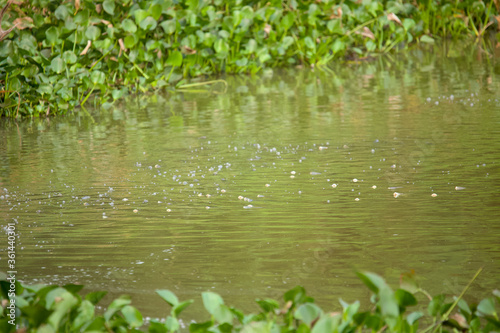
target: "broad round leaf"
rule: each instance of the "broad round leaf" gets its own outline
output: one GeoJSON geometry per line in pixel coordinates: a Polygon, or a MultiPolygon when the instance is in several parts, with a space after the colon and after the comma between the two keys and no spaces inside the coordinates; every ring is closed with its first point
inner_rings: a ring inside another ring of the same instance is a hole
{"type": "Polygon", "coordinates": [[[179,304],[179,301],[176,295],[172,292],[168,290],[157,290],[156,293],[170,305],[173,307],[179,304]]]}
{"type": "Polygon", "coordinates": [[[65,51],[63,54],[63,58],[66,63],[69,64],[73,64],[77,61],[77,57],[75,53],[72,51],[65,51]]]}
{"type": "Polygon", "coordinates": [[[103,72],[96,70],[95,70],[91,73],[90,78],[92,83],[95,84],[104,84],[105,80],[105,75],[103,72]]]}
{"type": "Polygon", "coordinates": [[[143,318],[141,313],[134,307],[130,305],[127,305],[123,307],[121,311],[127,323],[133,328],[139,327],[142,326],[143,322],[143,318]]]}
{"type": "Polygon", "coordinates": [[[105,0],[103,3],[103,8],[108,14],[113,15],[114,15],[115,5],[115,0],[105,0]]]}
{"type": "Polygon", "coordinates": [[[174,51],[170,53],[167,59],[166,64],[177,67],[181,66],[183,61],[182,53],[179,51],[174,51]]]}
{"type": "Polygon", "coordinates": [[[54,72],[59,73],[61,73],[65,68],[65,63],[60,56],[56,56],[51,62],[51,68],[54,72]]]}
{"type": "Polygon", "coordinates": [[[157,26],[157,22],[153,17],[149,16],[142,20],[139,25],[144,30],[154,30],[157,26]]]}
{"type": "Polygon", "coordinates": [[[312,322],[316,320],[322,313],[322,310],[316,305],[312,303],[305,303],[298,307],[294,314],[294,317],[299,320],[301,320],[310,327],[312,322]]]}
{"type": "Polygon", "coordinates": [[[51,45],[55,45],[59,36],[59,32],[58,29],[53,26],[48,29],[47,29],[45,33],[47,40],[51,45]]]}
{"type": "Polygon", "coordinates": [[[94,26],[89,26],[86,31],[85,34],[86,37],[91,40],[94,41],[99,38],[100,34],[101,36],[101,31],[98,27],[94,26]]]}
{"type": "Polygon", "coordinates": [[[122,26],[123,30],[127,32],[134,33],[137,31],[137,27],[135,23],[131,20],[129,19],[124,19],[122,23],[122,26]]]}

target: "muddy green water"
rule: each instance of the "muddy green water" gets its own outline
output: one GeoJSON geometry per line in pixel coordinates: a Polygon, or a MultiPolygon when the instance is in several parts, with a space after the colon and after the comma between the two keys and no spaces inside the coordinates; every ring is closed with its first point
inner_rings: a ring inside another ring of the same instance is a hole
{"type": "MultiPolygon", "coordinates": [[[[305,70],[289,70],[252,77],[228,77],[229,90],[223,94],[194,92],[132,100],[109,111],[99,110],[51,119],[0,122],[0,226],[15,221],[18,231],[16,268],[20,279],[28,283],[84,283],[88,290],[110,290],[112,296],[132,294],[134,304],[148,316],[166,315],[167,309],[153,291],[160,288],[173,290],[181,299],[194,298],[198,303],[187,316],[199,317],[200,292],[210,290],[220,293],[228,303],[251,311],[256,297],[276,297],[299,283],[324,307],[334,308],[339,297],[349,301],[368,298],[369,294],[355,276],[354,269],[371,270],[384,276],[395,286],[400,273],[415,269],[423,287],[433,293],[458,294],[480,266],[485,266],[469,297],[485,296],[500,285],[500,66],[494,59],[453,58],[418,52],[398,59],[386,58],[360,64],[332,66],[334,73],[305,70]]],[[[6,271],[7,235],[0,233],[0,270],[6,271]]]]}

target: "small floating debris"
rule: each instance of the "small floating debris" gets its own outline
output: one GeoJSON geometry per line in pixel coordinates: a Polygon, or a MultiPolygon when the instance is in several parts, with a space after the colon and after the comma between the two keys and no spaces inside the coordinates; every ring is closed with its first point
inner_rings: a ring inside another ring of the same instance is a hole
{"type": "Polygon", "coordinates": [[[292,179],[296,177],[293,175],[291,175],[290,178],[292,178],[292,179]]]}
{"type": "Polygon", "coordinates": [[[297,173],[295,171],[291,171],[290,174],[295,175],[297,173]]]}
{"type": "Polygon", "coordinates": [[[221,189],[220,192],[222,193],[226,193],[226,190],[225,189],[221,189]]]}
{"type": "Polygon", "coordinates": [[[153,167],[157,168],[160,168],[160,165],[157,164],[153,167]]]}
{"type": "Polygon", "coordinates": [[[243,200],[244,198],[244,197],[240,195],[241,196],[238,196],[239,201],[240,200],[243,200]]]}
{"type": "Polygon", "coordinates": [[[353,199],[356,201],[357,201],[361,200],[358,198],[353,199]]]}
{"type": "Polygon", "coordinates": [[[311,170],[310,175],[321,175],[321,173],[320,172],[316,172],[312,171],[311,170]]]}
{"type": "Polygon", "coordinates": [[[207,210],[211,208],[210,206],[207,206],[205,207],[207,210]]]}
{"type": "Polygon", "coordinates": [[[435,193],[432,193],[431,196],[432,197],[436,197],[439,196],[435,193]]]}
{"type": "Polygon", "coordinates": [[[206,197],[209,198],[212,196],[210,194],[206,194],[206,197]]]}
{"type": "Polygon", "coordinates": [[[402,193],[396,192],[393,193],[394,198],[397,198],[402,195],[402,193]]]}
{"type": "Polygon", "coordinates": [[[198,196],[201,197],[204,195],[201,193],[199,193],[198,196]]]}
{"type": "Polygon", "coordinates": [[[272,185],[268,184],[265,184],[265,187],[270,187],[272,185]]]}
{"type": "Polygon", "coordinates": [[[378,187],[375,185],[374,185],[370,188],[375,189],[378,187]]]}
{"type": "Polygon", "coordinates": [[[319,146],[320,147],[317,149],[321,150],[325,150],[329,148],[325,146],[319,146]]]}
{"type": "Polygon", "coordinates": [[[169,212],[173,211],[170,209],[165,210],[168,212],[169,212]]]}
{"type": "Polygon", "coordinates": [[[243,206],[244,209],[248,209],[253,208],[253,205],[249,204],[251,205],[243,206]]]}
{"type": "Polygon", "coordinates": [[[259,198],[263,198],[265,196],[260,194],[256,196],[259,198]]]}
{"type": "Polygon", "coordinates": [[[455,190],[462,190],[467,189],[465,187],[457,186],[456,185],[455,190]]]}
{"type": "Polygon", "coordinates": [[[134,208],[133,213],[138,213],[138,211],[139,210],[135,209],[134,208]]]}
{"type": "Polygon", "coordinates": [[[130,199],[124,198],[121,200],[125,202],[129,200],[130,199]]]}
{"type": "Polygon", "coordinates": [[[356,183],[357,181],[358,183],[358,179],[354,178],[353,180],[352,178],[352,182],[356,183]]]}
{"type": "Polygon", "coordinates": [[[331,185],[332,188],[337,188],[338,185],[334,183],[334,184],[331,185]]]}
{"type": "Polygon", "coordinates": [[[389,190],[394,190],[399,188],[403,188],[400,186],[394,186],[392,187],[388,187],[389,190]]]}

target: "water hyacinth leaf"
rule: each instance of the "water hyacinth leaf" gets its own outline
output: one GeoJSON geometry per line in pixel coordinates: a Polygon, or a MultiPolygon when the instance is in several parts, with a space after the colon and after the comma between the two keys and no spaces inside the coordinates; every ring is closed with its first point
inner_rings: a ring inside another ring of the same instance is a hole
{"type": "Polygon", "coordinates": [[[51,61],[51,66],[50,66],[53,71],[59,74],[60,73],[64,71],[65,67],[65,63],[61,57],[59,56],[58,56],[51,61]]]}
{"type": "Polygon", "coordinates": [[[396,300],[397,300],[400,307],[405,308],[409,306],[413,306],[417,304],[417,300],[414,295],[405,290],[401,289],[397,289],[395,293],[396,300]]]}
{"type": "Polygon", "coordinates": [[[134,33],[137,31],[137,27],[135,23],[132,20],[128,19],[124,19],[122,22],[122,26],[123,30],[130,33],[134,33]]]}
{"type": "Polygon", "coordinates": [[[93,304],[95,305],[108,293],[104,291],[95,291],[97,292],[92,292],[88,293],[85,297],[85,299],[89,301],[93,304]]]}
{"type": "Polygon", "coordinates": [[[154,20],[158,20],[161,17],[162,13],[162,6],[159,4],[155,4],[149,8],[148,13],[152,16],[154,20]]]}
{"type": "Polygon", "coordinates": [[[78,314],[74,320],[71,326],[73,331],[77,331],[86,323],[90,321],[94,317],[95,309],[94,305],[89,301],[87,300],[83,300],[80,305],[77,309],[78,314]]]}
{"type": "Polygon", "coordinates": [[[378,303],[381,309],[382,314],[387,317],[395,318],[399,316],[399,309],[397,301],[394,292],[387,286],[380,289],[378,294],[380,298],[378,303]]]}
{"type": "Polygon", "coordinates": [[[145,18],[149,16],[148,12],[144,10],[140,9],[137,10],[133,12],[134,15],[136,24],[139,25],[145,18]]]}
{"type": "Polygon", "coordinates": [[[72,64],[76,63],[77,59],[77,58],[76,54],[72,51],[65,51],[63,54],[63,58],[66,63],[68,64],[72,64]]]}
{"type": "Polygon", "coordinates": [[[213,323],[212,321],[206,321],[208,322],[198,323],[191,323],[189,326],[189,332],[192,333],[203,333],[207,332],[210,327],[212,327],[213,323]]]}
{"type": "Polygon", "coordinates": [[[420,42],[430,44],[434,44],[435,42],[435,41],[432,37],[425,35],[424,35],[420,37],[420,42]]]}
{"type": "Polygon", "coordinates": [[[374,273],[368,272],[356,272],[356,274],[362,281],[373,293],[378,294],[380,290],[386,287],[387,287],[387,285],[384,279],[378,275],[374,273]]]}
{"type": "Polygon", "coordinates": [[[99,27],[95,26],[89,26],[86,30],[85,35],[88,39],[94,41],[98,39],[101,34],[101,31],[99,27]]]}
{"type": "Polygon", "coordinates": [[[202,294],[202,298],[205,309],[211,314],[214,315],[214,313],[218,310],[220,306],[224,304],[224,302],[220,295],[217,294],[212,292],[203,292],[202,294]]]}
{"type": "Polygon", "coordinates": [[[179,301],[176,295],[172,292],[168,290],[157,290],[156,293],[171,306],[174,307],[179,304],[179,301]]]}
{"type": "Polygon", "coordinates": [[[179,67],[182,65],[183,59],[182,53],[179,51],[174,51],[170,53],[165,64],[177,67],[179,67]]]}
{"type": "Polygon", "coordinates": [[[61,5],[55,10],[54,14],[57,19],[64,21],[68,17],[69,13],[69,12],[66,6],[65,5],[61,5]]]}
{"type": "Polygon", "coordinates": [[[441,309],[443,308],[445,299],[445,296],[441,294],[441,295],[434,296],[428,306],[428,312],[431,316],[435,316],[442,311],[441,309]]]}
{"type": "Polygon", "coordinates": [[[172,310],[175,316],[179,316],[181,312],[187,308],[190,305],[195,301],[191,300],[188,300],[183,302],[182,302],[175,306],[172,310]]]}
{"type": "Polygon", "coordinates": [[[91,73],[90,78],[92,83],[95,84],[104,84],[106,78],[105,73],[97,70],[95,70],[91,73]]]}
{"type": "Polygon", "coordinates": [[[172,317],[173,316],[169,316],[166,318],[165,325],[166,327],[169,332],[174,332],[178,331],[180,327],[179,322],[177,319],[172,317]]]}
{"type": "Polygon", "coordinates": [[[51,84],[45,83],[43,83],[39,85],[36,91],[41,94],[48,94],[48,95],[52,94],[53,88],[51,84]]]}
{"type": "Polygon", "coordinates": [[[133,48],[136,45],[137,41],[136,36],[134,35],[129,35],[125,37],[124,42],[124,46],[129,49],[133,48]]]}
{"type": "Polygon", "coordinates": [[[289,30],[292,26],[294,22],[296,16],[294,12],[289,12],[284,16],[282,17],[280,26],[285,30],[289,30]]]}
{"type": "Polygon", "coordinates": [[[311,326],[311,323],[317,319],[322,313],[322,310],[316,305],[312,303],[306,303],[301,305],[297,308],[297,309],[294,314],[294,317],[299,320],[302,320],[306,325],[311,326]]]}
{"type": "Polygon", "coordinates": [[[416,293],[419,289],[419,287],[416,281],[415,277],[415,273],[412,271],[413,272],[404,273],[400,275],[400,288],[405,290],[411,293],[416,293]]]}
{"type": "Polygon", "coordinates": [[[221,324],[225,323],[232,324],[233,320],[234,320],[234,316],[230,309],[225,305],[220,305],[219,307],[215,309],[215,311],[213,315],[216,321],[221,324]]]}
{"type": "Polygon", "coordinates": [[[229,50],[229,46],[225,40],[221,39],[217,39],[214,44],[214,49],[216,53],[221,54],[226,54],[229,50]]]}
{"type": "Polygon", "coordinates": [[[54,305],[54,311],[49,317],[47,321],[52,327],[57,328],[59,325],[59,323],[64,316],[69,314],[72,309],[78,302],[77,298],[67,291],[63,293],[58,295],[57,301],[54,305]]]}
{"type": "Polygon", "coordinates": [[[279,304],[276,300],[270,299],[266,299],[262,300],[258,299],[256,301],[265,313],[273,312],[274,310],[279,309],[279,304]]]}
{"type": "Polygon", "coordinates": [[[167,329],[164,324],[163,324],[157,320],[153,319],[153,321],[152,319],[149,325],[148,332],[149,333],[167,333],[167,329]]]}
{"type": "Polygon", "coordinates": [[[148,31],[154,30],[157,26],[157,22],[153,17],[149,16],[142,20],[139,25],[144,30],[150,30],[148,31]]]}
{"type": "Polygon", "coordinates": [[[114,15],[115,5],[115,0],[105,0],[103,3],[103,8],[105,12],[111,15],[114,15]]]}
{"type": "Polygon", "coordinates": [[[176,26],[177,24],[175,19],[170,19],[172,20],[167,20],[162,22],[160,25],[167,34],[173,34],[176,30],[176,26]]]}
{"type": "Polygon", "coordinates": [[[306,292],[304,288],[301,286],[297,286],[292,289],[291,289],[284,294],[284,301],[286,302],[291,301],[296,304],[300,304],[304,303],[308,301],[312,301],[312,299],[311,299],[306,296],[306,292]]]}
{"type": "Polygon", "coordinates": [[[339,52],[345,50],[346,46],[344,42],[339,39],[336,39],[331,48],[331,49],[334,54],[339,52]]]}
{"type": "Polygon", "coordinates": [[[127,323],[133,328],[139,327],[142,326],[143,322],[143,318],[141,313],[134,307],[130,305],[125,305],[121,310],[122,313],[127,323]]]}
{"type": "Polygon", "coordinates": [[[55,45],[59,37],[59,30],[53,26],[48,29],[47,29],[45,33],[47,40],[51,45],[55,45]]]}
{"type": "Polygon", "coordinates": [[[311,37],[307,36],[304,40],[305,45],[310,49],[314,49],[316,45],[315,44],[311,37]]]}
{"type": "Polygon", "coordinates": [[[131,300],[129,296],[120,296],[120,297],[112,301],[112,302],[108,307],[108,308],[104,314],[104,319],[107,321],[111,320],[110,319],[114,314],[125,306],[130,304],[131,300]]]}
{"type": "Polygon", "coordinates": [[[487,316],[497,317],[497,315],[495,307],[495,302],[494,298],[488,298],[484,299],[479,303],[477,307],[477,311],[481,314],[487,316]]]}
{"type": "Polygon", "coordinates": [[[332,317],[330,316],[323,316],[322,318],[318,320],[314,326],[311,331],[311,333],[327,333],[336,332],[338,327],[339,320],[339,316],[332,317]]]}
{"type": "Polygon", "coordinates": [[[424,316],[423,312],[417,311],[409,314],[406,318],[407,321],[409,325],[413,325],[416,321],[424,316]]]}

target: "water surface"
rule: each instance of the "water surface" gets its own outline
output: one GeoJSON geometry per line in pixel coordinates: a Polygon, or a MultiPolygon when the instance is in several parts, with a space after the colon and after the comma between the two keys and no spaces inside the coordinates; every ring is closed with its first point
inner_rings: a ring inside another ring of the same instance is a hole
{"type": "MultiPolygon", "coordinates": [[[[495,59],[449,58],[420,51],[397,59],[386,58],[364,63],[332,66],[332,73],[302,69],[278,71],[255,77],[241,76],[225,78],[230,86],[226,93],[188,92],[131,100],[110,110],[93,110],[55,119],[3,120],[0,127],[0,225],[15,222],[19,231],[17,259],[18,278],[28,283],[84,283],[88,290],[111,290],[111,297],[126,293],[145,314],[162,317],[167,311],[160,298],[154,295],[155,289],[172,289],[181,299],[196,298],[198,305],[190,315],[198,318],[201,291],[211,290],[220,293],[228,303],[251,311],[253,298],[277,297],[299,283],[322,305],[332,308],[340,296],[349,301],[367,298],[369,294],[355,276],[354,269],[370,270],[385,276],[395,286],[400,273],[415,269],[423,287],[433,293],[458,294],[480,266],[485,268],[469,297],[485,296],[499,286],[500,266],[500,94],[500,66],[495,59]]],[[[5,266],[6,245],[0,251],[5,266]]]]}

